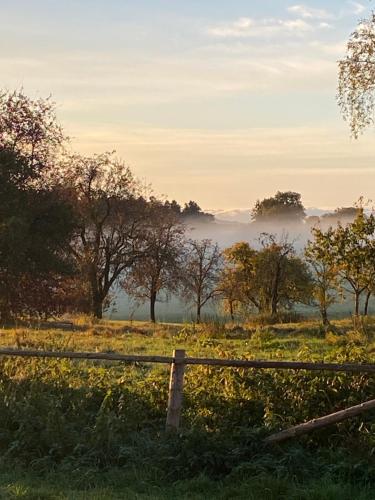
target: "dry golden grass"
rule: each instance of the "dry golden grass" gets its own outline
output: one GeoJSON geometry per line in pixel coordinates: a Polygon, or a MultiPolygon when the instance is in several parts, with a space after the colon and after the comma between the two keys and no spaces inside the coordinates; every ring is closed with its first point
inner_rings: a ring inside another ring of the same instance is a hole
{"type": "Polygon", "coordinates": [[[31,327],[4,328],[0,330],[0,347],[8,347],[22,349],[63,350],[99,352],[117,352],[127,354],[148,354],[171,355],[175,348],[185,348],[189,355],[212,356],[228,355],[238,357],[245,355],[260,358],[297,359],[301,350],[308,349],[316,359],[322,359],[331,349],[347,345],[360,345],[375,358],[375,318],[370,318],[361,324],[359,328],[355,328],[351,319],[335,321],[327,332],[317,321],[309,321],[298,323],[287,323],[264,326],[228,324],[214,322],[200,325],[188,324],[154,324],[143,321],[111,321],[107,320],[93,321],[90,317],[80,316],[68,319],[71,323],[52,322],[31,327]]]}

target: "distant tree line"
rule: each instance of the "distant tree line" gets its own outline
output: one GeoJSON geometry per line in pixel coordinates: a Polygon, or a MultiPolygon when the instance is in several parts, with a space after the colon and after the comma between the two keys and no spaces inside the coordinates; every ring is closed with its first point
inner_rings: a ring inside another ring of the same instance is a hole
{"type": "Polygon", "coordinates": [[[325,226],[328,226],[339,222],[344,224],[349,222],[353,222],[358,212],[358,207],[340,207],[331,212],[324,213],[319,216],[312,215],[307,217],[306,210],[302,202],[300,193],[289,191],[282,192],[278,191],[274,196],[257,201],[254,207],[251,211],[251,221],[256,224],[263,225],[279,223],[285,226],[305,224],[309,226],[313,226],[319,223],[325,226]]]}
{"type": "MultiPolygon", "coordinates": [[[[150,303],[150,321],[156,321],[156,303],[175,294],[195,308],[195,320],[201,321],[205,307],[213,301],[222,305],[233,320],[254,313],[276,315],[283,310],[290,310],[297,304],[318,305],[324,323],[328,322],[328,308],[344,293],[352,293],[354,297],[354,313],[360,315],[360,304],[364,303],[363,313],[367,314],[370,300],[375,291],[374,215],[366,215],[362,207],[352,213],[354,220],[347,224],[338,223],[327,229],[317,223],[312,230],[312,238],[303,254],[298,254],[286,235],[279,237],[263,231],[254,247],[242,241],[222,250],[213,241],[188,239],[187,228],[191,221],[214,222],[214,216],[204,212],[193,200],[181,207],[175,200],[167,201],[145,195],[140,184],[127,166],[112,153],[85,156],[69,152],[67,139],[56,121],[54,103],[49,99],[31,100],[21,92],[0,93],[0,316],[3,323],[17,317],[34,316],[47,317],[76,312],[84,312],[100,319],[113,300],[115,292],[122,289],[137,301],[150,303]]],[[[299,193],[278,192],[275,196],[256,203],[252,213],[254,223],[268,222],[275,219],[304,222],[305,212],[299,193]]]]}

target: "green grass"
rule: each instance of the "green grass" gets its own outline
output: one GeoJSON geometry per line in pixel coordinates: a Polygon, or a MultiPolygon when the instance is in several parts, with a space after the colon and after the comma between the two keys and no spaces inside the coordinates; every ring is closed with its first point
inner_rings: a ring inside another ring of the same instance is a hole
{"type": "MultiPolygon", "coordinates": [[[[374,376],[362,375],[217,368],[193,366],[186,369],[184,405],[181,434],[172,437],[164,433],[169,365],[125,365],[118,363],[39,359],[3,358],[0,363],[0,498],[59,499],[175,498],[260,499],[375,499],[375,425],[372,413],[277,447],[267,448],[262,442],[263,437],[274,431],[374,397],[374,376]]],[[[175,324],[154,325],[144,322],[101,322],[93,324],[86,318],[75,318],[73,331],[51,328],[5,328],[0,331],[0,347],[31,349],[119,352],[123,353],[171,355],[174,348],[185,348],[189,355],[237,358],[323,360],[370,362],[375,360],[374,321],[369,319],[356,330],[350,320],[336,321],[328,334],[315,322],[263,326],[222,324],[218,322],[199,326],[175,324]]]]}
{"type": "Polygon", "coordinates": [[[229,477],[223,480],[213,480],[201,475],[194,479],[178,481],[171,484],[152,481],[141,474],[127,475],[120,470],[115,469],[109,472],[102,472],[99,478],[88,470],[83,476],[81,482],[75,481],[71,484],[70,478],[60,473],[49,474],[42,477],[21,470],[17,471],[0,473],[0,498],[9,499],[48,500],[56,499],[79,500],[128,500],[144,500],[148,499],[163,500],[187,499],[202,500],[208,499],[227,500],[233,499],[254,500],[351,500],[374,500],[374,489],[365,486],[361,488],[349,483],[337,483],[328,476],[323,477],[318,480],[308,480],[303,483],[290,481],[289,479],[266,475],[250,478],[229,477]]]}
{"type": "Polygon", "coordinates": [[[315,321],[258,327],[252,325],[242,326],[217,324],[213,323],[199,326],[188,324],[153,324],[145,322],[105,321],[91,325],[86,318],[78,318],[74,323],[75,330],[28,328],[26,327],[0,329],[0,346],[29,349],[57,349],[62,350],[116,352],[127,354],[156,354],[170,356],[175,348],[184,349],[192,356],[240,357],[244,356],[265,359],[280,359],[291,360],[298,359],[302,353],[308,351],[312,359],[321,360],[337,346],[353,343],[365,346],[370,359],[375,360],[375,321],[370,318],[366,327],[367,336],[361,335],[353,336],[354,327],[351,320],[343,320],[332,322],[333,328],[339,333],[326,336],[319,323],[315,321]]]}

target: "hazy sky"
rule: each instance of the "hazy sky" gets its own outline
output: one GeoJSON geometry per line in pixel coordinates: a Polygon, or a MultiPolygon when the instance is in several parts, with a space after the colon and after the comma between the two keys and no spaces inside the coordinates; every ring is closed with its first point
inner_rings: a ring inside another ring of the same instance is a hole
{"type": "Polygon", "coordinates": [[[372,198],[375,185],[375,132],[371,131],[357,141],[350,140],[348,127],[343,123],[335,102],[337,79],[337,60],[343,56],[347,38],[359,19],[370,12],[371,2],[341,0],[298,2],[281,0],[40,0],[0,0],[0,64],[1,86],[11,89],[22,86],[31,97],[51,94],[58,103],[59,116],[76,149],[86,153],[116,149],[138,176],[152,183],[156,192],[183,201],[194,198],[206,209],[253,206],[254,200],[273,194],[277,189],[301,191],[306,206],[334,207],[350,204],[361,195],[372,198]]]}

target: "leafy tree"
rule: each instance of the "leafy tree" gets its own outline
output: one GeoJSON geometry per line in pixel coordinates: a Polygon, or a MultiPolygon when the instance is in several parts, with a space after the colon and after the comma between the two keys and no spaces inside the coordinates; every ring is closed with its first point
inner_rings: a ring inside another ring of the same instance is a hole
{"type": "Polygon", "coordinates": [[[175,215],[180,216],[182,211],[181,208],[181,207],[176,200],[172,200],[171,202],[167,200],[164,204],[165,208],[169,210],[175,214],[175,215]]]}
{"type": "Polygon", "coordinates": [[[196,308],[196,321],[200,324],[202,308],[211,300],[217,296],[219,292],[218,288],[222,263],[222,257],[218,244],[213,244],[211,240],[206,239],[201,241],[191,240],[188,242],[184,259],[184,264],[181,275],[182,281],[182,289],[184,297],[195,304],[196,308]]]}
{"type": "Polygon", "coordinates": [[[253,306],[261,313],[277,314],[280,307],[289,308],[296,303],[309,303],[311,299],[312,287],[311,277],[306,265],[295,253],[293,245],[289,243],[285,237],[281,241],[277,241],[274,235],[264,233],[261,238],[261,247],[258,251],[252,248],[245,242],[237,243],[224,252],[226,260],[226,273],[231,274],[233,281],[237,282],[237,299],[244,307],[253,306]]]}
{"type": "Polygon", "coordinates": [[[144,241],[146,248],[145,254],[141,259],[137,260],[124,281],[124,287],[127,292],[142,302],[149,299],[150,305],[150,320],[155,323],[155,304],[161,292],[176,292],[179,284],[178,273],[181,266],[181,259],[183,248],[184,227],[174,211],[154,199],[147,206],[148,216],[147,228],[144,241]]]}
{"type": "Polygon", "coordinates": [[[214,216],[211,214],[203,212],[199,205],[196,202],[192,201],[188,201],[190,202],[186,203],[181,213],[182,217],[188,219],[197,219],[202,221],[203,222],[211,222],[214,220],[214,216]]]}
{"type": "Polygon", "coordinates": [[[72,230],[73,218],[69,206],[61,200],[58,191],[47,178],[53,170],[54,162],[66,139],[56,119],[54,103],[49,99],[30,99],[22,91],[8,92],[0,92],[0,276],[1,314],[3,319],[16,314],[49,313],[56,311],[57,304],[55,298],[66,273],[72,268],[66,254],[66,247],[72,230]]]}
{"type": "Polygon", "coordinates": [[[37,187],[33,184],[39,177],[40,169],[12,151],[2,149],[0,153],[0,309],[1,319],[5,321],[18,314],[45,314],[56,312],[58,307],[55,299],[64,276],[70,274],[73,270],[67,252],[74,221],[70,207],[62,201],[57,190],[50,187],[46,188],[37,187]]]}
{"type": "MultiPolygon", "coordinates": [[[[242,297],[239,285],[239,277],[237,271],[235,267],[226,262],[226,265],[223,270],[221,275],[220,280],[218,287],[218,291],[220,292],[220,296],[223,298],[224,308],[225,311],[229,312],[232,322],[235,318],[235,313],[240,307],[242,303],[242,297]]],[[[225,258],[226,256],[224,251],[225,258]]]]}
{"type": "Polygon", "coordinates": [[[305,249],[305,253],[306,259],[313,273],[314,286],[313,293],[314,299],[317,301],[323,324],[324,325],[329,325],[328,312],[328,308],[336,302],[340,281],[338,275],[338,270],[335,262],[327,260],[324,250],[317,241],[309,241],[305,249]]]}
{"type": "Polygon", "coordinates": [[[252,219],[255,222],[263,223],[279,221],[290,223],[300,223],[305,217],[305,210],[302,203],[300,194],[292,191],[282,192],[278,191],[275,196],[261,200],[263,201],[257,201],[251,213],[252,219]]]}
{"type": "Polygon", "coordinates": [[[271,234],[264,233],[261,237],[261,241],[262,249],[258,252],[257,259],[258,260],[257,271],[262,282],[261,291],[260,295],[263,303],[263,309],[273,315],[277,314],[280,306],[285,308],[289,308],[296,303],[309,303],[311,299],[312,286],[311,276],[305,263],[302,259],[295,255],[293,244],[289,242],[285,235],[278,241],[275,236],[271,234]]]}
{"type": "Polygon", "coordinates": [[[339,61],[339,71],[338,102],[345,120],[349,121],[350,128],[353,136],[357,138],[364,129],[373,124],[373,117],[375,106],[375,12],[369,18],[361,21],[354,32],[350,36],[347,46],[347,53],[345,58],[339,61]]]}
{"type": "Polygon", "coordinates": [[[342,281],[345,283],[344,289],[354,295],[355,309],[355,315],[359,315],[360,310],[360,297],[365,292],[371,295],[375,278],[375,219],[374,215],[366,216],[364,212],[362,208],[353,223],[344,226],[340,224],[335,228],[329,228],[326,232],[318,227],[313,229],[314,241],[314,245],[319,253],[319,257],[324,264],[336,268],[342,281]]]}
{"type": "Polygon", "coordinates": [[[91,312],[96,317],[101,319],[106,302],[110,299],[110,291],[128,269],[134,265],[144,254],[147,213],[147,202],[139,195],[137,182],[128,168],[121,162],[115,159],[112,154],[106,153],[89,157],[74,155],[65,160],[62,173],[62,182],[74,207],[77,219],[77,229],[71,244],[71,252],[80,270],[90,289],[91,312]]]}
{"type": "Polygon", "coordinates": [[[54,162],[66,139],[61,126],[57,123],[55,111],[55,103],[49,98],[30,99],[22,91],[0,92],[0,148],[15,153],[20,156],[37,172],[45,172],[55,166],[54,162]]]}
{"type": "Polygon", "coordinates": [[[249,304],[261,311],[262,307],[260,303],[259,294],[260,283],[258,279],[257,270],[257,251],[251,248],[247,242],[239,242],[224,250],[223,254],[225,263],[219,287],[221,293],[225,301],[228,305],[233,320],[234,314],[234,309],[238,303],[242,308],[246,308],[249,304]]]}

